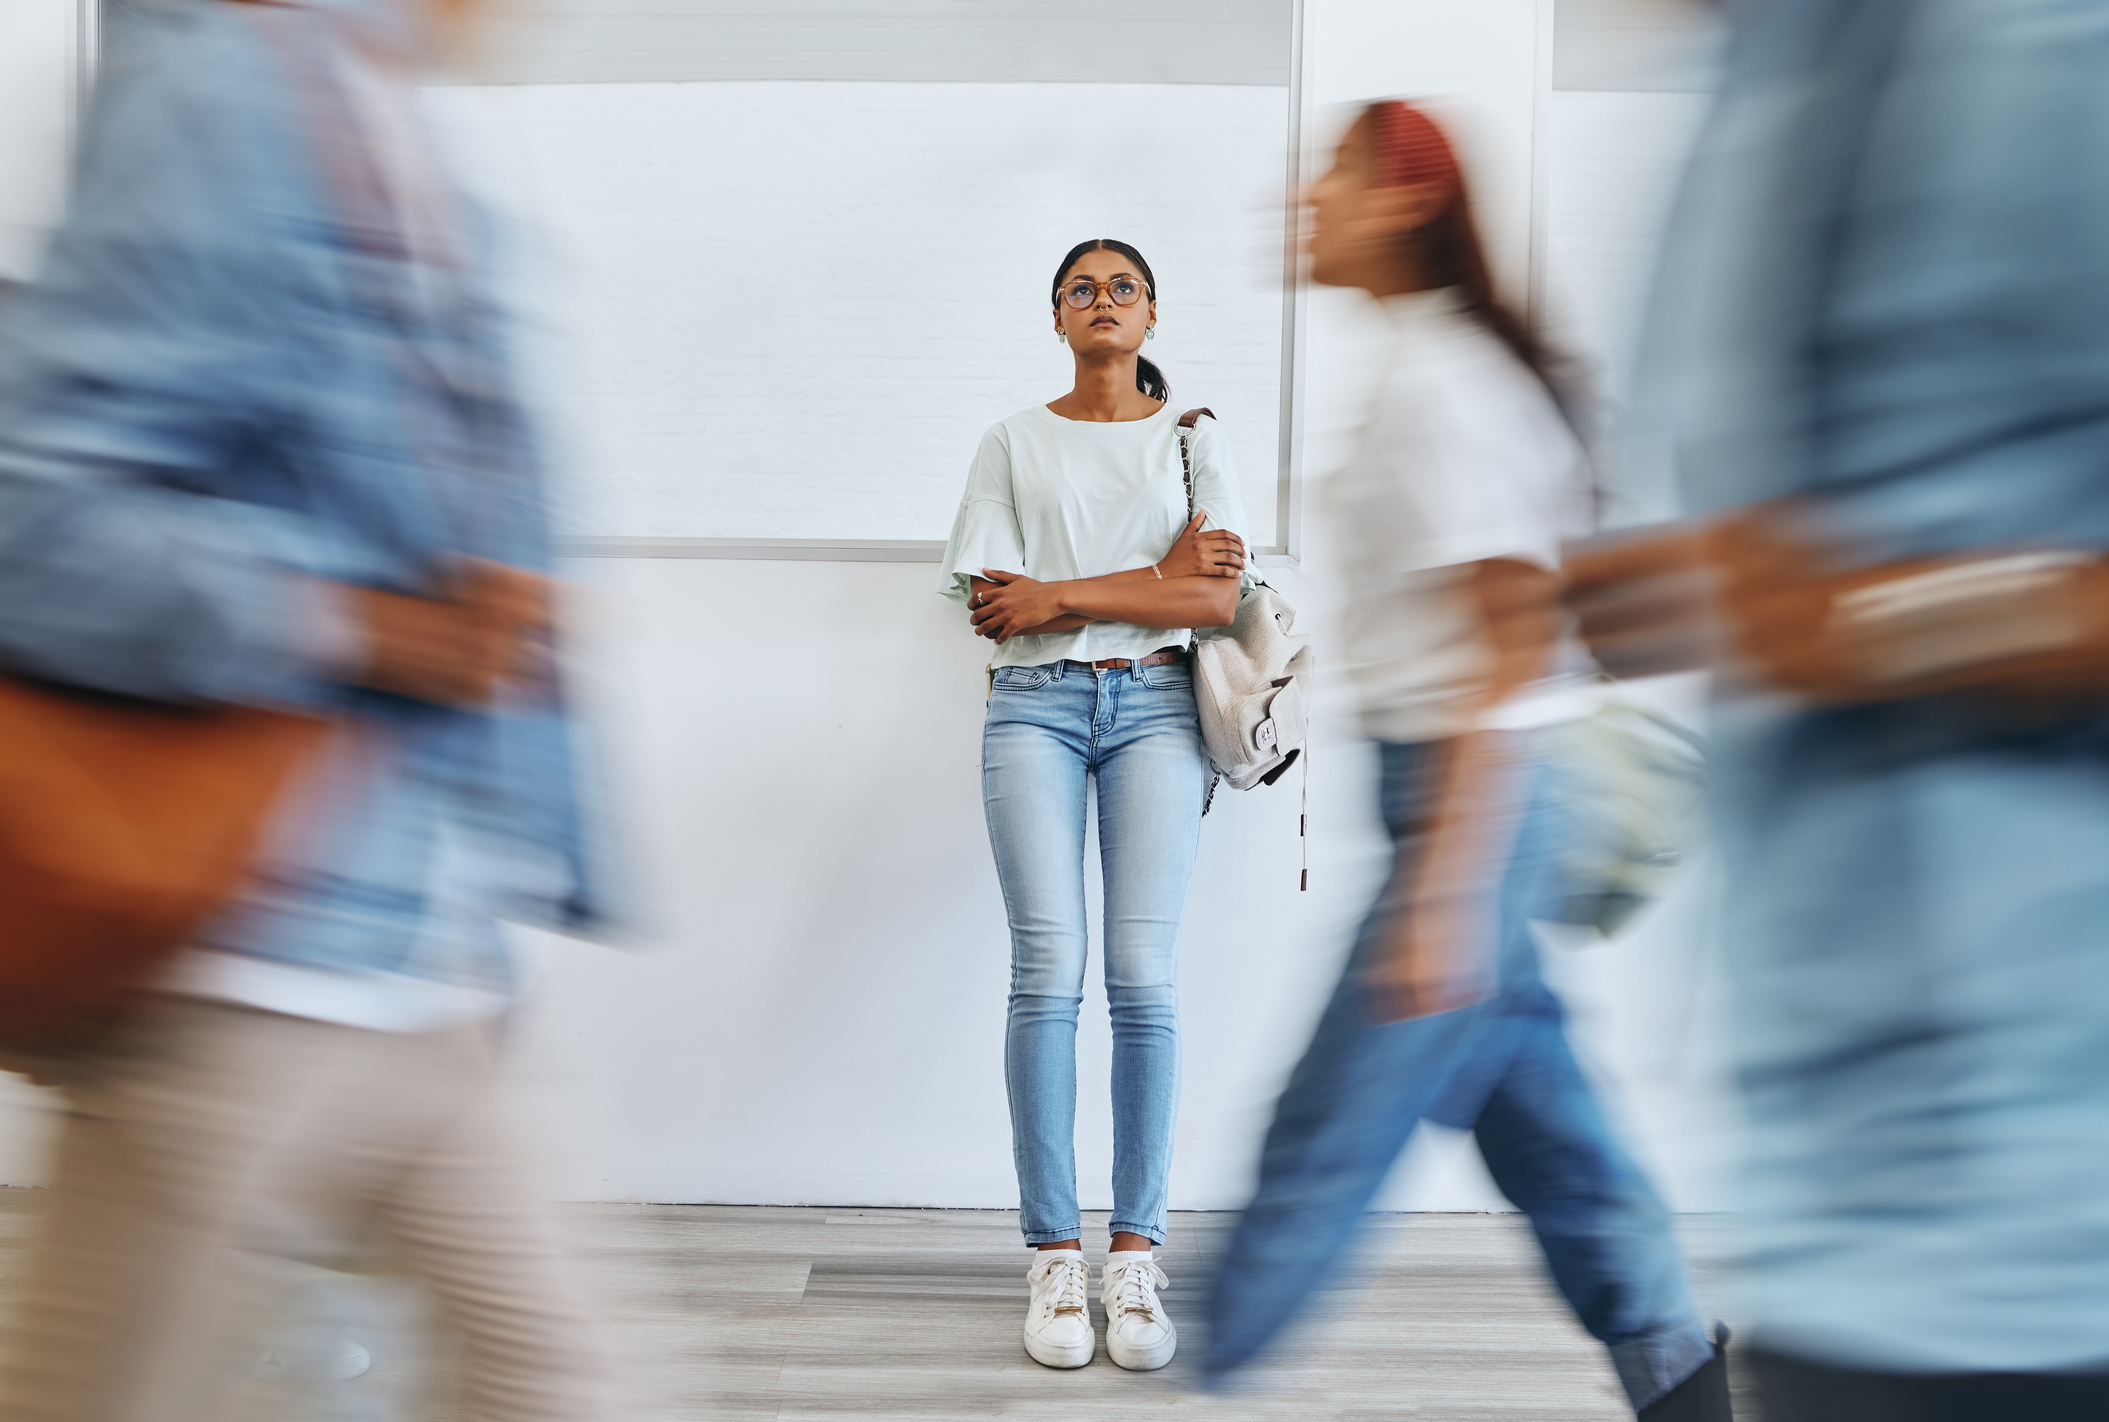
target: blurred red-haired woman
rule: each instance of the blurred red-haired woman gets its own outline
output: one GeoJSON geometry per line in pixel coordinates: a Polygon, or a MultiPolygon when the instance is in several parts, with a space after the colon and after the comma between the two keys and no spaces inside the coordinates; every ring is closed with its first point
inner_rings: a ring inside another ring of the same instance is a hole
{"type": "Polygon", "coordinates": [[[1529,920],[1556,917],[1579,890],[1562,851],[1591,830],[1548,732],[1592,709],[1586,659],[1556,619],[1559,546],[1589,527],[1590,473],[1543,347],[1497,296],[1473,223],[1463,172],[1445,133],[1418,108],[1393,100],[1370,106],[1348,131],[1331,169],[1310,188],[1312,279],[1364,290],[1383,304],[1398,339],[1358,456],[1329,483],[1327,500],[1350,590],[1343,632],[1368,734],[1379,743],[1382,814],[1396,846],[1395,873],[1366,920],[1347,971],[1279,1106],[1264,1149],[1258,1190],[1225,1257],[1212,1301],[1207,1373],[1218,1379],[1259,1353],[1331,1273],[1384,1177],[1422,1119],[1473,1131],[1495,1182],[1531,1219],[1554,1278],[1585,1327],[1607,1346],[1632,1405],[1650,1422],[1728,1419],[1725,1370],[1694,1308],[1664,1206],[1612,1137],[1564,1038],[1561,1006],[1542,980],[1529,920]]]}

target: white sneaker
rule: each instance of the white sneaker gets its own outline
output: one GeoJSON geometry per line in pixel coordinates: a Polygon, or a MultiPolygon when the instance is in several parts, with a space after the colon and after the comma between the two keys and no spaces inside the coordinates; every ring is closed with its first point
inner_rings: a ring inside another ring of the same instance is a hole
{"type": "Polygon", "coordinates": [[[1024,1334],[1025,1349],[1034,1360],[1053,1368],[1078,1368],[1091,1362],[1095,1349],[1095,1337],[1088,1313],[1088,1267],[1080,1250],[1041,1250],[1027,1277],[1031,1292],[1024,1334]]]}
{"type": "Polygon", "coordinates": [[[1177,1349],[1177,1333],[1156,1292],[1170,1281],[1147,1251],[1109,1253],[1103,1272],[1101,1295],[1108,1321],[1106,1341],[1109,1355],[1121,1368],[1142,1371],[1158,1369],[1170,1362],[1177,1349]]]}

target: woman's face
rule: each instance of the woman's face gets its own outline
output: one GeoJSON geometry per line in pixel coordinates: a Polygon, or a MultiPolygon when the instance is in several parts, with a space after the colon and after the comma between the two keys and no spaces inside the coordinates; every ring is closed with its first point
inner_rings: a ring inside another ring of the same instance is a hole
{"type": "Polygon", "coordinates": [[[1070,348],[1082,356],[1133,355],[1141,349],[1145,330],[1156,322],[1156,307],[1148,292],[1148,285],[1133,260],[1115,251],[1094,251],[1083,254],[1063,275],[1055,316],[1056,330],[1064,334],[1070,348]],[[1089,304],[1079,310],[1065,298],[1073,285],[1086,281],[1097,283],[1089,304]],[[1121,305],[1116,299],[1125,285],[1142,293],[1131,305],[1121,305]]]}
{"type": "Polygon", "coordinates": [[[1355,121],[1341,141],[1332,166],[1306,189],[1305,200],[1312,212],[1305,246],[1311,260],[1310,278],[1319,284],[1385,290],[1396,286],[1407,235],[1440,215],[1448,194],[1437,184],[1387,185],[1380,183],[1371,120],[1366,114],[1355,121]]]}

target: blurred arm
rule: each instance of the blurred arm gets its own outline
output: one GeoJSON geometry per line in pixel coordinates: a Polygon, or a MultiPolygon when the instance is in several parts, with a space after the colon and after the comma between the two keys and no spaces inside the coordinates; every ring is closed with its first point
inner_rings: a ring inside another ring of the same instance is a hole
{"type": "Polygon", "coordinates": [[[292,512],[191,492],[224,487],[221,477],[237,460],[256,460],[275,413],[266,402],[252,306],[268,299],[275,275],[240,180],[240,143],[229,149],[224,116],[151,73],[119,82],[98,110],[72,211],[49,252],[39,281],[13,299],[0,325],[0,660],[19,671],[107,691],[174,701],[272,699],[295,694],[303,679],[358,652],[356,626],[343,602],[301,571],[319,562],[318,533],[292,512]]]}
{"type": "MultiPolygon", "coordinates": [[[[1395,868],[1391,902],[1401,905],[1386,944],[1364,979],[1374,1019],[1387,1022],[1454,1010],[1487,999],[1494,985],[1493,895],[1506,862],[1516,810],[1512,769],[1498,730],[1474,729],[1445,743],[1441,776],[1429,832],[1415,863],[1402,856],[1395,868]]],[[[1492,667],[1475,700],[1474,717],[1480,719],[1541,676],[1557,636],[1559,578],[1549,570],[1516,559],[1489,559],[1459,571],[1477,611],[1492,655],[1492,667]]]]}
{"type": "Polygon", "coordinates": [[[2095,550],[2046,548],[2040,543],[1840,568],[1836,547],[1819,535],[1832,501],[1801,500],[1749,508],[1712,524],[1575,554],[1567,566],[1566,595],[1592,651],[1606,671],[1626,677],[1697,668],[1732,659],[1738,671],[1760,684],[1828,703],[1871,702],[1961,690],[2025,699],[2109,694],[2109,566],[2095,550]]]}
{"type": "Polygon", "coordinates": [[[268,144],[303,141],[248,109],[259,79],[238,71],[201,81],[166,61],[118,78],[105,92],[71,212],[35,285],[11,302],[0,327],[0,664],[72,685],[167,701],[310,702],[340,680],[441,700],[480,700],[543,616],[540,580],[478,568],[437,570],[449,583],[432,599],[345,587],[402,582],[340,525],[323,525],[300,508],[366,502],[412,528],[429,522],[414,470],[390,469],[386,412],[338,361],[345,346],[366,336],[317,280],[336,258],[326,236],[290,225],[259,173],[277,173],[268,144]]]}

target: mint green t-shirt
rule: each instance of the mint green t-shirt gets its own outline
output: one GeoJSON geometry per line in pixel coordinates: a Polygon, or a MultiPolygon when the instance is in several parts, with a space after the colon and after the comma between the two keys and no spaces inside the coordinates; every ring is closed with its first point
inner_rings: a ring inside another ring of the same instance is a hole
{"type": "MultiPolygon", "coordinates": [[[[1169,404],[1144,420],[1108,423],[1073,421],[1036,405],[998,422],[982,438],[946,551],[938,592],[965,604],[984,568],[1021,573],[1040,581],[1063,581],[1152,566],[1168,553],[1190,518],[1182,473],[1177,411],[1169,404]]],[[[1192,629],[1156,629],[1102,621],[1066,633],[1018,637],[992,649],[994,666],[1041,665],[1060,660],[1136,659],[1167,646],[1186,646],[1192,629]]],[[[1204,527],[1243,533],[1245,517],[1229,443],[1213,418],[1203,417],[1190,435],[1195,505],[1209,516],[1204,527]]]]}

